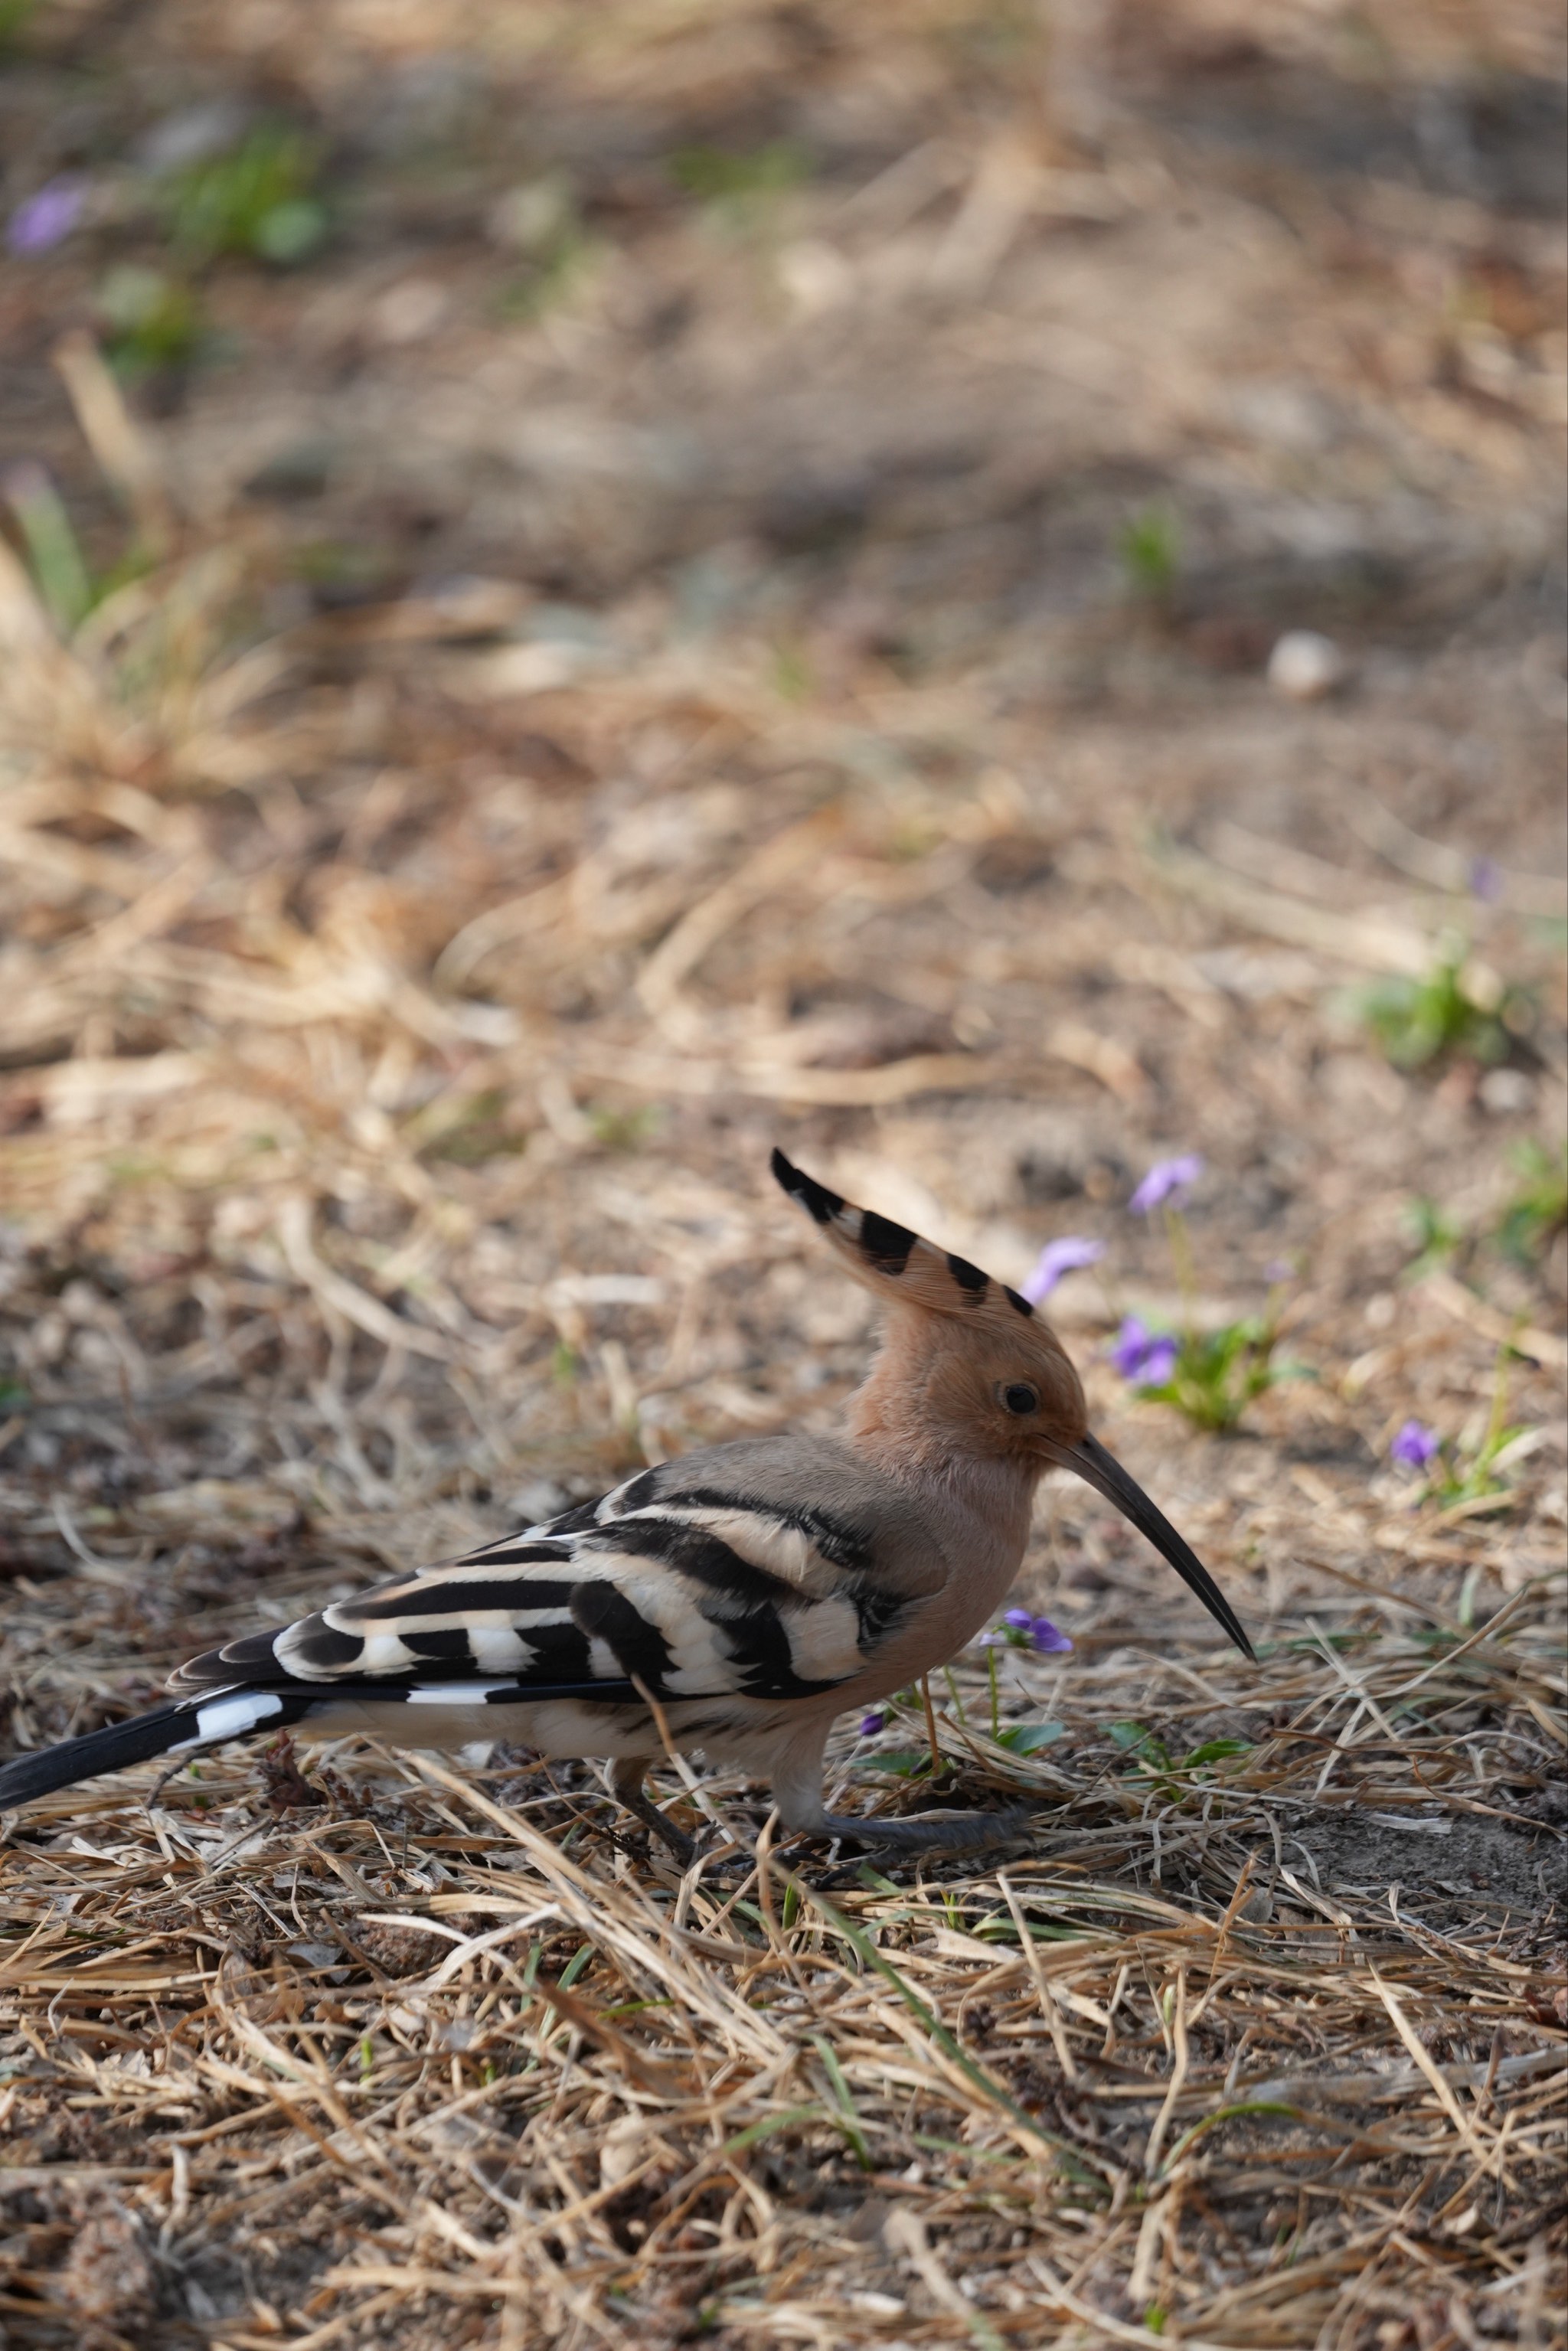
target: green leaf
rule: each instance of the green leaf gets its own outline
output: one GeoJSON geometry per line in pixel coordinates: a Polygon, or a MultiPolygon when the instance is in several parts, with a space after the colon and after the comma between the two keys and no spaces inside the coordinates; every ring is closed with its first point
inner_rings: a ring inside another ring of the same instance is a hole
{"type": "Polygon", "coordinates": [[[1129,587],[1138,596],[1156,604],[1168,599],[1176,582],[1180,554],[1180,527],[1175,513],[1166,506],[1155,503],[1132,517],[1123,528],[1116,547],[1129,587]]]}
{"type": "Polygon", "coordinates": [[[329,221],[324,206],[314,199],[300,197],[273,206],[260,216],[252,234],[252,247],[260,257],[286,266],[301,260],[325,239],[329,221]]]}
{"type": "Polygon", "coordinates": [[[1191,1769],[1230,1757],[1252,1752],[1250,1743],[1235,1739],[1220,1738],[1209,1741],[1196,1749],[1184,1759],[1181,1768],[1191,1769]]]}
{"type": "Polygon", "coordinates": [[[1011,1726],[999,1733],[997,1743],[1016,1754],[1028,1755],[1053,1744],[1064,1735],[1065,1724],[1048,1721],[1032,1724],[1019,1724],[1011,1726]]]}
{"type": "Polygon", "coordinates": [[[21,532],[38,593],[62,635],[69,637],[86,617],[95,600],[93,585],[72,523],[56,486],[41,465],[30,463],[13,468],[6,478],[5,493],[21,532]]]}
{"type": "Polygon", "coordinates": [[[883,1750],[864,1759],[866,1767],[888,1771],[902,1777],[917,1777],[929,1771],[931,1762],[930,1748],[908,1750],[883,1750]]]}
{"type": "Polygon", "coordinates": [[[822,2035],[812,2035],[812,2042],[829,2078],[841,2128],[853,2151],[860,2168],[869,2170],[873,2168],[871,2153],[862,2123],[836,2052],[822,2035]]]}

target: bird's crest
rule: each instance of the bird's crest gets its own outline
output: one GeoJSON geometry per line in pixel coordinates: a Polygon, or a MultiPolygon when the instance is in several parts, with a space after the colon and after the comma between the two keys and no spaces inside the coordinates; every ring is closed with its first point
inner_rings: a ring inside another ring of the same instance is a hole
{"type": "Polygon", "coordinates": [[[907,1228],[848,1201],[795,1166],[775,1147],[769,1165],[778,1183],[808,1213],[855,1279],[883,1300],[1017,1334],[1019,1320],[1032,1321],[1035,1311],[1027,1300],[961,1257],[944,1251],[907,1228]]]}

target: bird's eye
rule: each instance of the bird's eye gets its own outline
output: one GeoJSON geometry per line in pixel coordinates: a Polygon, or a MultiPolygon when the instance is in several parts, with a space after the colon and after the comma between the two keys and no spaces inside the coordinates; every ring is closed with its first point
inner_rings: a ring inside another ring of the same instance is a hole
{"type": "Polygon", "coordinates": [[[1009,1412],[1020,1416],[1034,1413],[1039,1407],[1039,1396],[1035,1387],[1026,1383],[1016,1383],[1008,1385],[1003,1392],[1002,1400],[1009,1412]]]}

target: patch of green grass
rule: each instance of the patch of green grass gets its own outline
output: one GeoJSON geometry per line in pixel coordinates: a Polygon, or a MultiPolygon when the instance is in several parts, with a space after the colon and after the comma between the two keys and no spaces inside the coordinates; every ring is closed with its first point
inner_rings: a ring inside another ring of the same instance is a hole
{"type": "Polygon", "coordinates": [[[1553,1154],[1533,1140],[1520,1144],[1511,1156],[1521,1180],[1505,1207],[1496,1229],[1497,1244],[1515,1261],[1527,1267],[1546,1255],[1559,1233],[1568,1228],[1568,1148],[1560,1146],[1553,1154]]]}
{"type": "Polygon", "coordinates": [[[640,1105],[624,1109],[599,1106],[590,1107],[585,1115],[595,1140],[605,1149],[628,1154],[640,1150],[657,1133],[663,1114],[656,1105],[640,1105]]]}
{"type": "Polygon", "coordinates": [[[1396,1068],[1412,1072],[1442,1059],[1466,1058],[1489,1065],[1502,1061],[1510,1051],[1514,1028],[1527,1025],[1528,1001],[1519,990],[1506,990],[1494,1001],[1486,1001],[1461,947],[1455,944],[1425,978],[1395,977],[1355,993],[1352,1008],[1396,1068]]]}
{"type": "Polygon", "coordinates": [[[176,251],[198,266],[234,254],[287,266],[304,260],[320,246],[329,232],[329,213],[314,189],[323,157],[319,143],[297,128],[276,120],[256,123],[238,145],[224,154],[202,159],[172,176],[164,191],[169,233],[176,251]]]}
{"type": "Polygon", "coordinates": [[[703,205],[718,225],[731,228],[750,227],[765,217],[778,200],[809,180],[811,169],[810,157],[798,142],[779,139],[755,150],[735,152],[706,145],[693,145],[674,150],[665,165],[675,184],[703,205]]]}

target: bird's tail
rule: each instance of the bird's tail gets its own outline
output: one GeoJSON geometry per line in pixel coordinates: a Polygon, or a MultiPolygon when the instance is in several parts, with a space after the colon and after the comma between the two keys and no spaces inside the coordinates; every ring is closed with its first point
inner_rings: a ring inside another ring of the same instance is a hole
{"type": "Polygon", "coordinates": [[[283,1698],[279,1694],[239,1687],[163,1707],[43,1750],[18,1755],[0,1769],[0,1813],[76,1783],[155,1758],[214,1745],[263,1729],[282,1729],[305,1711],[305,1702],[283,1698]]]}

